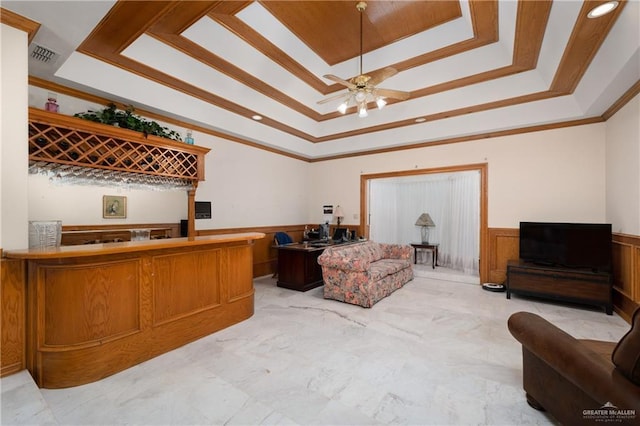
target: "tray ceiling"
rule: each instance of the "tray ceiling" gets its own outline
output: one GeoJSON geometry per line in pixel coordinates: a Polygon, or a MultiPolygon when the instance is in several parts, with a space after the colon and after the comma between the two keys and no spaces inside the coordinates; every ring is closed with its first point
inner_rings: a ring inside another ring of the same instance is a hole
{"type": "Polygon", "coordinates": [[[60,56],[52,65],[29,62],[33,84],[54,83],[136,107],[244,143],[308,161],[440,143],[462,141],[529,129],[602,121],[602,115],[623,95],[637,89],[640,78],[639,1],[623,1],[611,14],[592,20],[585,15],[601,1],[369,1],[363,16],[363,68],[365,73],[391,66],[400,72],[378,86],[412,93],[408,101],[390,101],[382,111],[371,105],[368,118],[358,118],[352,107],[344,116],[336,111],[339,101],[318,105],[318,100],[347,91],[344,87],[321,77],[331,73],[347,80],[358,74],[360,45],[359,13],[355,1],[72,1],[2,1],[3,8],[42,24],[32,41],[53,50],[60,56]]]}

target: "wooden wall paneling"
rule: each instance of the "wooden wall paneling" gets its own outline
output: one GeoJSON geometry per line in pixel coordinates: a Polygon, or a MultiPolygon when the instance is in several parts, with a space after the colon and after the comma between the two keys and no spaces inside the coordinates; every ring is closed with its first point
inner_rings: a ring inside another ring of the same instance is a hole
{"type": "Polygon", "coordinates": [[[631,300],[638,301],[634,293],[635,291],[633,279],[633,270],[629,266],[633,263],[634,246],[630,244],[626,244],[614,241],[612,248],[614,282],[614,286],[617,291],[623,294],[631,300]]]}
{"type": "MultiPolygon", "coordinates": [[[[276,232],[287,232],[295,242],[302,241],[304,232],[305,225],[310,229],[318,226],[318,224],[298,224],[300,225],[267,226],[261,227],[216,229],[200,230],[197,231],[197,235],[215,235],[244,232],[258,232],[266,234],[264,238],[254,241],[253,250],[253,277],[258,277],[268,275],[272,275],[277,269],[277,249],[274,248],[274,238],[276,232]]],[[[359,230],[356,225],[352,225],[348,228],[359,230]]]]}
{"type": "Polygon", "coordinates": [[[25,368],[25,346],[26,332],[25,328],[26,310],[26,283],[25,262],[21,260],[0,259],[0,330],[1,334],[0,343],[0,377],[15,373],[25,368]]]}
{"type": "Polygon", "coordinates": [[[635,256],[634,256],[630,266],[629,266],[632,272],[632,279],[634,290],[634,301],[640,305],[640,242],[635,248],[634,253],[635,251],[635,256]]]}
{"type": "Polygon", "coordinates": [[[116,240],[130,241],[130,230],[135,229],[151,229],[151,239],[171,237],[169,238],[175,238],[180,237],[180,223],[154,223],[152,224],[129,224],[107,225],[66,225],[62,227],[62,245],[78,245],[95,242],[112,242],[116,240]]]}
{"type": "Polygon", "coordinates": [[[510,260],[519,258],[519,230],[511,228],[489,228],[489,274],[490,282],[497,283],[502,283],[506,281],[507,263],[510,260]]]}
{"type": "Polygon", "coordinates": [[[613,233],[613,250],[612,248],[614,282],[613,295],[614,307],[617,313],[626,320],[630,322],[633,313],[640,305],[640,236],[613,233]]]}

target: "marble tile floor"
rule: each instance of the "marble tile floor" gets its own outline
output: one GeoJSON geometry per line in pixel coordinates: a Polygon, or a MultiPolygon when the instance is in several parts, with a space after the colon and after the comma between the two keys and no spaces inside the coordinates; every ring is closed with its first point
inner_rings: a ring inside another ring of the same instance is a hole
{"type": "Polygon", "coordinates": [[[256,300],[253,318],[95,383],[73,388],[54,390],[38,389],[26,371],[1,379],[1,425],[67,425],[405,425],[521,425],[554,424],[552,418],[527,406],[521,384],[521,347],[506,329],[508,315],[521,310],[538,313],[577,337],[616,341],[628,330],[628,324],[617,315],[609,316],[600,311],[514,297],[507,301],[504,293],[486,292],[478,285],[418,277],[370,309],[323,299],[321,287],[304,293],[278,288],[271,276],[255,279],[256,300]]]}
{"type": "Polygon", "coordinates": [[[419,264],[414,265],[414,275],[417,277],[429,278],[439,280],[451,281],[472,284],[480,284],[480,280],[478,275],[465,274],[464,272],[441,266],[434,268],[429,264],[419,264]]]}

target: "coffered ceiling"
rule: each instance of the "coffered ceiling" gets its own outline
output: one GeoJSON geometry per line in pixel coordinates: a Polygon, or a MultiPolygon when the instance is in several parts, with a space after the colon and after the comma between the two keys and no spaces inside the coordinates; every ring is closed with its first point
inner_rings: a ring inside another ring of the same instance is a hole
{"type": "Polygon", "coordinates": [[[309,161],[434,144],[464,141],[528,130],[602,121],[619,100],[637,93],[640,76],[640,2],[623,0],[612,13],[592,20],[586,14],[603,1],[368,1],[362,20],[362,66],[365,74],[391,66],[399,72],[378,86],[410,92],[408,101],[389,100],[387,107],[379,111],[372,102],[367,118],[359,118],[352,107],[344,116],[336,111],[339,101],[317,104],[320,100],[346,92],[346,87],[322,77],[330,73],[346,80],[360,73],[360,16],[355,1],[1,1],[2,8],[41,24],[31,41],[60,55],[49,65],[30,59],[31,84],[74,90],[134,106],[139,110],[179,120],[179,124],[225,136],[232,140],[309,161]]]}

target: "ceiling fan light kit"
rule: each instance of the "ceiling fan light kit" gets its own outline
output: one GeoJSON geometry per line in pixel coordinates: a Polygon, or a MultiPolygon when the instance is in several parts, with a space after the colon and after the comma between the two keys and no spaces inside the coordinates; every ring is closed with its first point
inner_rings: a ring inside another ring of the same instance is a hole
{"type": "Polygon", "coordinates": [[[368,102],[375,102],[378,109],[382,109],[387,103],[387,98],[392,98],[401,100],[405,100],[409,98],[410,94],[409,92],[378,88],[375,86],[398,72],[395,68],[389,67],[370,73],[369,75],[363,74],[362,68],[363,50],[363,14],[367,6],[366,2],[362,1],[357,3],[356,8],[360,13],[360,72],[358,76],[354,77],[347,81],[331,74],[325,75],[323,77],[348,87],[348,92],[344,94],[333,96],[318,102],[320,104],[336,99],[345,98],[336,109],[342,114],[345,114],[351,104],[355,105],[358,113],[358,117],[364,118],[368,116],[368,102]]]}

